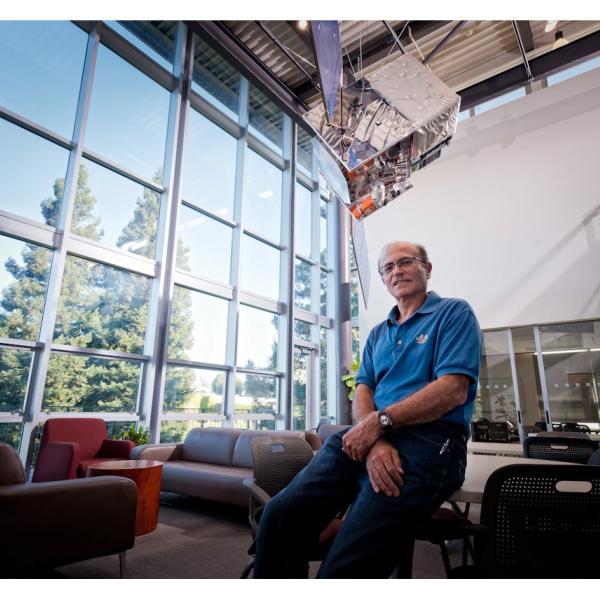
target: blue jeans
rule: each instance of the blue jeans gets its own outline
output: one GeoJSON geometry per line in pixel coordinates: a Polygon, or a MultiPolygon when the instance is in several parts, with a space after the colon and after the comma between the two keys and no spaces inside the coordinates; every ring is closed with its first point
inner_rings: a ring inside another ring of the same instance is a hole
{"type": "Polygon", "coordinates": [[[412,538],[402,531],[430,517],[448,497],[463,484],[466,461],[466,436],[456,427],[438,421],[394,430],[385,437],[398,450],[404,472],[404,484],[399,497],[388,497],[373,491],[365,466],[350,459],[342,450],[343,431],[331,436],[309,464],[293,479],[291,483],[268,503],[261,517],[256,542],[255,578],[305,578],[308,572],[308,562],[317,544],[319,535],[340,510],[351,504],[342,526],[320,568],[318,578],[373,578],[388,577],[397,565],[408,543],[412,545],[412,538]]]}

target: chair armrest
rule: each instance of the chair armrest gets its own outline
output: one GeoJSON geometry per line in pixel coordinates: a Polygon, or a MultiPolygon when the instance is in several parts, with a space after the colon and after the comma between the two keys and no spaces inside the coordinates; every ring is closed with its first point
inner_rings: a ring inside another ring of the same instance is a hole
{"type": "Polygon", "coordinates": [[[137,495],[137,488],[134,482],[126,478],[110,476],[31,484],[19,484],[0,487],[0,529],[2,536],[0,543],[0,570],[7,573],[51,567],[123,551],[132,547],[135,539],[135,522],[137,495]]]}
{"type": "Polygon", "coordinates": [[[122,440],[104,439],[96,457],[101,458],[117,458],[128,459],[132,450],[135,446],[134,442],[130,440],[122,440]]]}
{"type": "Polygon", "coordinates": [[[36,464],[32,482],[45,482],[72,479],[77,477],[77,469],[80,459],[80,447],[78,443],[74,442],[47,442],[41,449],[36,464]]]}
{"type": "Polygon", "coordinates": [[[257,485],[254,478],[247,478],[243,480],[243,485],[250,490],[252,496],[258,503],[265,506],[272,497],[264,491],[261,487],[257,485]]]}
{"type": "Polygon", "coordinates": [[[182,455],[183,443],[179,443],[177,444],[148,444],[137,446],[131,451],[130,458],[135,459],[156,460],[164,462],[168,462],[170,460],[180,460],[182,455]]]}

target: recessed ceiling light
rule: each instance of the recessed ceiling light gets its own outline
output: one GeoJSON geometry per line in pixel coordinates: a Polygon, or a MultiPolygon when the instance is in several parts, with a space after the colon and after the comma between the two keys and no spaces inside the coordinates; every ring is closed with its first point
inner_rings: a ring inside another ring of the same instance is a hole
{"type": "Polygon", "coordinates": [[[548,20],[546,23],[544,30],[547,34],[548,33],[552,31],[557,27],[558,21],[556,20],[548,20]]]}
{"type": "Polygon", "coordinates": [[[308,28],[308,21],[306,20],[302,20],[298,21],[298,28],[303,31],[306,31],[308,28]]]}

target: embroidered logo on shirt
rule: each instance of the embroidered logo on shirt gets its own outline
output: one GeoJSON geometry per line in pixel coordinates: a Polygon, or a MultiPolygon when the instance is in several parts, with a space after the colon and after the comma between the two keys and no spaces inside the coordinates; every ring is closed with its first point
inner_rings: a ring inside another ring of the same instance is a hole
{"type": "Polygon", "coordinates": [[[428,339],[428,335],[426,334],[421,334],[415,340],[417,344],[424,344],[428,339]]]}

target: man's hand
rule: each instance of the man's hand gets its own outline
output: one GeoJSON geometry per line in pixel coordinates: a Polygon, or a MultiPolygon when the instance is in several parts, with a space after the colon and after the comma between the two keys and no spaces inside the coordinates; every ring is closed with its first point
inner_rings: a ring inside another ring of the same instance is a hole
{"type": "Polygon", "coordinates": [[[371,448],[379,438],[382,432],[382,429],[377,416],[377,412],[371,412],[370,414],[351,429],[343,436],[342,440],[344,452],[355,461],[363,462],[371,448]]]}
{"type": "Polygon", "coordinates": [[[367,456],[366,463],[366,467],[373,490],[377,493],[383,492],[387,496],[399,497],[400,493],[400,489],[403,484],[403,480],[402,476],[404,472],[401,465],[401,461],[397,451],[390,443],[380,438],[372,447],[367,456]]]}

